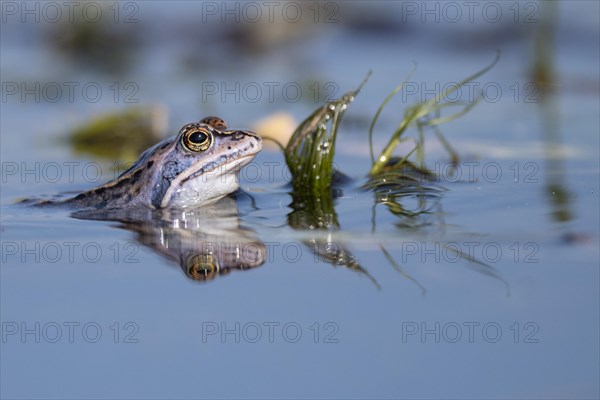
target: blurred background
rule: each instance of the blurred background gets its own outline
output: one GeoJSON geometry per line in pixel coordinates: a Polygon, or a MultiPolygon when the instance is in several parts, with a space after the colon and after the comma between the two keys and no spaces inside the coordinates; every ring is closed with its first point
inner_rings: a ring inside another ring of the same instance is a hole
{"type": "MultiPolygon", "coordinates": [[[[168,118],[158,121],[172,129],[206,114],[220,114],[236,127],[282,111],[300,120],[324,100],[333,99],[356,87],[370,69],[374,73],[352,118],[369,121],[386,94],[406,77],[415,62],[418,70],[411,80],[415,83],[394,110],[431,96],[449,83],[455,82],[488,64],[500,49],[503,57],[494,70],[463,93],[485,91],[487,107],[477,114],[491,112],[509,128],[514,128],[521,108],[539,101],[545,90],[554,90],[566,95],[593,95],[598,91],[596,46],[598,23],[596,2],[580,2],[568,6],[559,2],[480,2],[465,4],[458,2],[276,2],[175,2],[166,5],[160,2],[78,2],[69,7],[55,3],[3,3],[2,40],[3,108],[6,116],[27,108],[44,127],[39,137],[51,136],[96,114],[133,107],[159,106],[168,118]]],[[[516,129],[505,129],[503,135],[514,135],[516,129]]],[[[5,119],[5,129],[15,128],[5,119]]],[[[391,125],[398,123],[392,114],[391,125]]]]}
{"type": "MultiPolygon", "coordinates": [[[[445,218],[414,227],[382,207],[375,232],[373,195],[353,188],[337,200],[336,211],[346,239],[367,273],[316,263],[310,252],[293,264],[277,250],[264,266],[201,285],[174,271],[173,265],[140,246],[136,265],[36,261],[21,255],[3,256],[0,285],[2,319],[1,390],[2,398],[157,398],[164,397],[283,398],[451,398],[599,398],[598,297],[599,183],[600,2],[594,1],[479,1],[461,2],[381,1],[271,1],[266,2],[134,1],[1,2],[1,71],[0,154],[2,165],[2,234],[4,243],[94,241],[104,248],[133,241],[131,232],[105,224],[16,207],[17,199],[85,190],[113,176],[117,164],[132,162],[148,146],[177,132],[183,124],[216,114],[235,128],[252,129],[282,141],[317,107],[358,87],[370,70],[373,74],[347,112],[338,139],[336,166],[354,178],[363,179],[371,165],[366,132],[382,100],[403,80],[406,88],[384,109],[375,131],[375,149],[383,148],[408,106],[424,100],[490,64],[500,50],[500,59],[491,71],[465,86],[453,100],[482,100],[470,113],[441,128],[463,161],[475,162],[475,175],[462,175],[450,183],[434,216],[445,218]],[[492,272],[418,256],[402,261],[399,275],[379,247],[383,241],[397,260],[405,260],[402,242],[429,243],[440,238],[459,241],[484,240],[498,243],[505,253],[492,272]],[[297,322],[304,330],[304,340],[295,344],[285,340],[232,343],[230,339],[201,341],[206,323],[297,322]],[[95,345],[81,340],[52,343],[5,335],[5,328],[21,323],[95,321],[103,327],[106,339],[95,345]],[[505,334],[500,342],[458,340],[406,339],[405,330],[423,323],[497,323],[505,334]],[[137,344],[114,343],[109,325],[133,321],[139,329],[137,344]],[[339,331],[335,344],[313,339],[315,322],[322,328],[332,320],[339,331]],[[502,176],[490,180],[481,165],[492,162],[502,176]],[[89,179],[86,163],[102,166],[101,177],[89,179]],[[62,175],[54,180],[44,168],[56,162],[62,175]],[[515,330],[539,340],[530,344],[514,336],[515,330]],[[77,163],[71,180],[67,162],[77,163]],[[539,262],[527,263],[527,254],[539,262]]],[[[242,187],[254,196],[257,203],[241,202],[241,225],[253,228],[263,242],[295,240],[283,156],[274,146],[258,155],[258,164],[280,163],[274,179],[264,173],[259,181],[242,177],[242,187]]],[[[427,163],[444,167],[450,159],[440,141],[427,144],[427,163]]]]}

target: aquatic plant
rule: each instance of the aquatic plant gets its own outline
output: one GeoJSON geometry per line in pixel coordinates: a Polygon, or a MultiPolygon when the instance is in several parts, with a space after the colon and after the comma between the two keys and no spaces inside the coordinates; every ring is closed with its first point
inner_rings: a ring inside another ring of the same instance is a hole
{"type": "MultiPolygon", "coordinates": [[[[405,109],[403,118],[378,157],[374,157],[373,140],[374,128],[379,117],[385,107],[403,88],[403,83],[394,88],[379,107],[369,127],[368,138],[372,165],[368,174],[369,180],[364,187],[370,190],[376,190],[382,186],[401,186],[408,182],[415,182],[415,173],[422,178],[428,178],[434,175],[424,167],[425,129],[430,128],[450,155],[452,162],[458,162],[458,155],[439,129],[440,125],[454,120],[470,111],[482,99],[481,95],[469,101],[449,101],[448,96],[469,82],[474,80],[490,70],[497,62],[500,56],[499,51],[492,63],[457,83],[446,88],[429,100],[419,102],[405,109]],[[399,144],[410,139],[415,142],[414,148],[402,157],[393,157],[394,152],[399,144]],[[413,126],[417,128],[418,138],[406,138],[406,131],[413,126]],[[443,111],[453,108],[460,108],[449,115],[442,115],[443,111]],[[409,160],[413,153],[417,155],[415,163],[409,160]]],[[[336,139],[340,122],[347,108],[357,95],[370,76],[370,72],[357,89],[346,94],[338,100],[328,102],[317,109],[297,127],[285,149],[286,162],[292,174],[292,183],[295,193],[310,193],[316,195],[330,189],[334,173],[333,162],[336,139]]],[[[414,67],[409,76],[414,72],[414,67]]]]}
{"type": "Polygon", "coordinates": [[[88,154],[96,157],[115,161],[130,162],[135,160],[141,152],[160,140],[166,125],[166,111],[158,105],[151,107],[133,107],[120,111],[99,116],[71,131],[68,137],[69,142],[75,152],[82,154],[88,154]]]}
{"type": "Polygon", "coordinates": [[[453,162],[458,162],[458,156],[449,143],[442,134],[438,126],[456,119],[470,111],[481,99],[481,95],[469,101],[449,101],[448,96],[469,82],[474,80],[490,70],[499,61],[500,53],[498,51],[496,57],[491,64],[457,83],[446,88],[429,100],[419,102],[405,109],[403,118],[396,129],[392,134],[387,144],[376,159],[374,155],[373,144],[373,131],[379,116],[385,107],[403,87],[404,82],[397,86],[384,100],[377,111],[371,123],[369,130],[369,144],[372,166],[368,176],[373,177],[385,171],[394,170],[403,166],[411,155],[416,152],[417,164],[421,169],[424,164],[424,148],[425,144],[424,133],[425,128],[432,128],[437,137],[450,155],[453,162]],[[419,135],[415,142],[414,148],[402,158],[393,159],[392,156],[397,146],[408,138],[402,137],[412,125],[417,127],[419,135]],[[460,109],[449,115],[444,116],[440,115],[445,109],[457,107],[460,109]]]}
{"type": "MultiPolygon", "coordinates": [[[[405,109],[402,119],[378,157],[374,157],[373,136],[376,123],[384,108],[403,89],[403,84],[398,85],[384,100],[378,109],[369,127],[368,140],[372,164],[362,189],[374,192],[375,197],[372,215],[372,226],[375,231],[375,206],[383,203],[391,213],[400,219],[398,227],[407,229],[424,227],[430,224],[429,217],[438,214],[437,207],[443,190],[433,182],[435,175],[424,166],[425,129],[431,129],[447,151],[454,163],[458,163],[458,155],[440,131],[438,126],[456,119],[470,111],[481,99],[481,95],[470,101],[449,101],[447,96],[490,70],[497,62],[500,55],[499,51],[491,64],[454,85],[447,87],[430,100],[419,102],[405,109]],[[393,156],[397,146],[408,139],[415,142],[413,149],[403,156],[393,156]],[[401,202],[407,198],[417,199],[417,208],[408,208],[401,202]],[[412,127],[417,127],[418,138],[408,138],[405,133],[412,127]],[[452,107],[459,109],[448,115],[441,114],[452,107]],[[408,159],[415,153],[415,161],[408,159]]],[[[333,163],[336,139],[341,119],[349,105],[357,95],[369,77],[370,73],[357,89],[346,94],[338,100],[328,102],[317,109],[298,126],[284,150],[286,162],[292,174],[292,211],[288,216],[288,225],[294,229],[325,231],[305,244],[315,254],[323,254],[323,249],[328,249],[332,243],[332,232],[339,231],[340,227],[334,207],[335,190],[332,186],[339,171],[334,171],[333,163]]],[[[344,246],[334,251],[324,251],[328,256],[323,258],[326,262],[339,265],[364,273],[378,286],[376,282],[344,246]]],[[[380,245],[385,257],[394,269],[416,284],[424,294],[425,290],[414,278],[404,272],[385,248],[380,245]]],[[[475,264],[485,272],[495,276],[494,269],[479,261],[459,254],[460,258],[475,264]]],[[[413,68],[407,78],[415,72],[413,68]]]]}
{"type": "Polygon", "coordinates": [[[336,138],[340,122],[348,106],[357,95],[370,76],[370,72],[356,90],[347,93],[338,100],[327,102],[316,110],[299,125],[292,135],[285,149],[286,162],[292,174],[292,183],[295,192],[318,194],[330,190],[334,172],[333,165],[336,138]]]}

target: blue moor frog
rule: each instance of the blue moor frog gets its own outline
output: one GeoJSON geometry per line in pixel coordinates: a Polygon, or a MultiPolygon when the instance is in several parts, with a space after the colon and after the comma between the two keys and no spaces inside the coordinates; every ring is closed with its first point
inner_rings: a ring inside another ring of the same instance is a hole
{"type": "Polygon", "coordinates": [[[44,203],[61,204],[84,209],[118,209],[145,206],[155,209],[196,207],[213,203],[236,190],[239,186],[238,177],[240,169],[251,161],[262,148],[262,140],[256,133],[245,130],[228,130],[226,123],[219,117],[206,117],[199,121],[183,126],[178,134],[157,144],[144,152],[132,166],[115,179],[101,186],[60,202],[46,202],[44,203]]]}

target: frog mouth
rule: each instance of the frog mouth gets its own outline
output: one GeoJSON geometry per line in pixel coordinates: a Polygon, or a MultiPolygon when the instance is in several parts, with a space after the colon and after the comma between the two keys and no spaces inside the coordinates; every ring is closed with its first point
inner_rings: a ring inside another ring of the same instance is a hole
{"type": "Polygon", "coordinates": [[[234,174],[238,174],[242,168],[252,161],[256,154],[248,154],[237,157],[232,157],[228,160],[223,160],[213,161],[202,164],[198,170],[181,180],[181,184],[193,179],[206,175],[214,178],[234,173],[234,174]]]}

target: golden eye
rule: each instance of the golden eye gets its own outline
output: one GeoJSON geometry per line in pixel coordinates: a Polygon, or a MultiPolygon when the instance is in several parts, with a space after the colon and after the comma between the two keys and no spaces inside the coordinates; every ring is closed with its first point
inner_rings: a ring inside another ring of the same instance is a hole
{"type": "Polygon", "coordinates": [[[187,259],[188,276],[195,280],[210,280],[214,278],[219,272],[219,264],[215,256],[211,254],[196,254],[198,255],[193,255],[187,259]]]}
{"type": "Polygon", "coordinates": [[[182,143],[185,148],[191,151],[198,152],[207,150],[211,146],[213,139],[211,132],[205,129],[200,128],[189,130],[183,134],[182,139],[182,143]]]}

